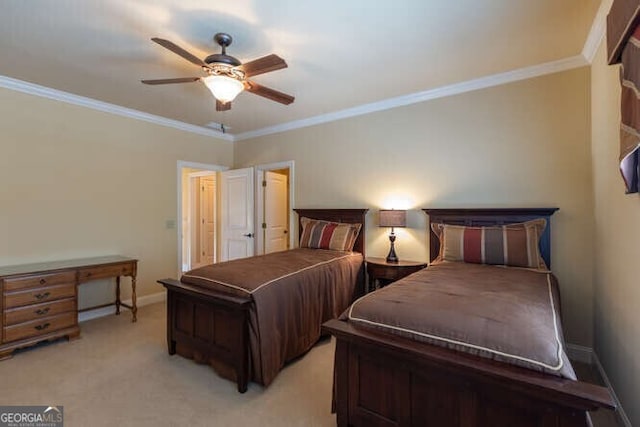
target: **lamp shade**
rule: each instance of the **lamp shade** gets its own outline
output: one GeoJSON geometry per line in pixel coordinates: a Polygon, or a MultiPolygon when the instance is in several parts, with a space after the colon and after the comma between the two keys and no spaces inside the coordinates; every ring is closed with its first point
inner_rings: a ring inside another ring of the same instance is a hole
{"type": "Polygon", "coordinates": [[[406,227],[406,210],[379,210],[379,227],[406,227]]]}
{"type": "Polygon", "coordinates": [[[242,82],[231,77],[220,75],[211,75],[203,78],[204,83],[216,99],[223,103],[232,102],[238,94],[245,88],[242,82]]]}

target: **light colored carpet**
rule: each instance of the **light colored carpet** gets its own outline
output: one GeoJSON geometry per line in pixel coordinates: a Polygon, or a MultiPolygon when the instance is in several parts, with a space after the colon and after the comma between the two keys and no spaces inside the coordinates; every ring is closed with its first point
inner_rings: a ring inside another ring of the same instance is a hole
{"type": "Polygon", "coordinates": [[[0,362],[0,405],[64,405],[65,426],[227,426],[336,426],[335,416],[330,411],[334,343],[328,340],[319,343],[306,355],[285,368],[267,390],[251,382],[245,394],[237,393],[235,383],[218,377],[211,368],[177,356],[169,356],[166,347],[164,303],[140,308],[137,323],[131,324],[129,312],[81,323],[81,339],[70,342],[63,340],[18,353],[12,359],[0,362]]]}
{"type": "MultiPolygon", "coordinates": [[[[164,303],[143,307],[139,311],[137,324],[130,323],[130,313],[125,311],[122,316],[111,316],[81,323],[81,339],[70,342],[63,340],[18,352],[14,358],[0,362],[0,405],[64,405],[65,426],[252,426],[336,426],[335,415],[330,413],[334,342],[327,340],[320,342],[307,354],[285,368],[267,390],[251,382],[245,394],[237,393],[235,383],[221,378],[209,367],[178,356],[169,356],[166,349],[165,321],[165,307],[164,303]]],[[[619,426],[613,411],[599,411],[593,418],[595,427],[619,426]]],[[[578,375],[587,381],[598,382],[597,374],[587,365],[576,364],[578,375]]]]}

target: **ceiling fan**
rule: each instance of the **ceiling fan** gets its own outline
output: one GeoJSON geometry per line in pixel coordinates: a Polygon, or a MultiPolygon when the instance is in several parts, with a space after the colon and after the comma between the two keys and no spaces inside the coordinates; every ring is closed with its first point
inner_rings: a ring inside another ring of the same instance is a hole
{"type": "Polygon", "coordinates": [[[232,42],[232,37],[225,33],[216,33],[213,40],[222,47],[221,54],[212,54],[202,60],[168,40],[157,38],[150,39],[194,64],[199,66],[206,72],[208,76],[147,80],[140,80],[145,84],[154,85],[195,82],[202,81],[212,93],[216,100],[216,111],[222,111],[231,110],[231,103],[239,93],[245,90],[252,93],[286,105],[291,104],[295,98],[289,95],[261,85],[249,80],[247,78],[288,67],[286,62],[274,53],[242,64],[237,58],[226,54],[226,49],[232,42]]]}

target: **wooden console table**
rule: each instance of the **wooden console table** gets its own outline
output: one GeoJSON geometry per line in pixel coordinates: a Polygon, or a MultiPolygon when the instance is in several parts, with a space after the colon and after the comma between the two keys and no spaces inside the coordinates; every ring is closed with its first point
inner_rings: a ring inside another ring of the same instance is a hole
{"type": "Polygon", "coordinates": [[[99,257],[0,267],[0,360],[10,357],[16,349],[33,345],[39,342],[64,337],[71,339],[79,336],[78,315],[78,286],[89,281],[116,277],[116,294],[114,302],[80,310],[84,311],[114,305],[119,315],[121,306],[131,309],[133,322],[137,321],[136,286],[137,260],[120,256],[104,256],[99,257]],[[124,304],[120,297],[120,276],[131,276],[132,292],[132,305],[124,304]]]}

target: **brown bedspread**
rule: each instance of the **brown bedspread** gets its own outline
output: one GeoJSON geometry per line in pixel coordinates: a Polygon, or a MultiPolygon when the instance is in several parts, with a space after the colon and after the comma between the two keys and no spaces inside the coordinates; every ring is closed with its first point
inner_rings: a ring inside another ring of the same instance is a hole
{"type": "Polygon", "coordinates": [[[321,323],[340,315],[358,295],[358,282],[362,277],[363,256],[359,253],[304,248],[274,253],[210,265],[187,272],[181,278],[182,282],[229,294],[253,299],[250,315],[251,379],[266,386],[270,384],[285,363],[305,353],[316,343],[320,336],[321,323]]]}
{"type": "Polygon", "coordinates": [[[391,333],[555,375],[575,380],[576,376],[565,353],[560,317],[557,281],[552,274],[521,269],[452,262],[445,262],[432,265],[393,284],[359,299],[342,317],[363,326],[381,329],[391,333]]]}

